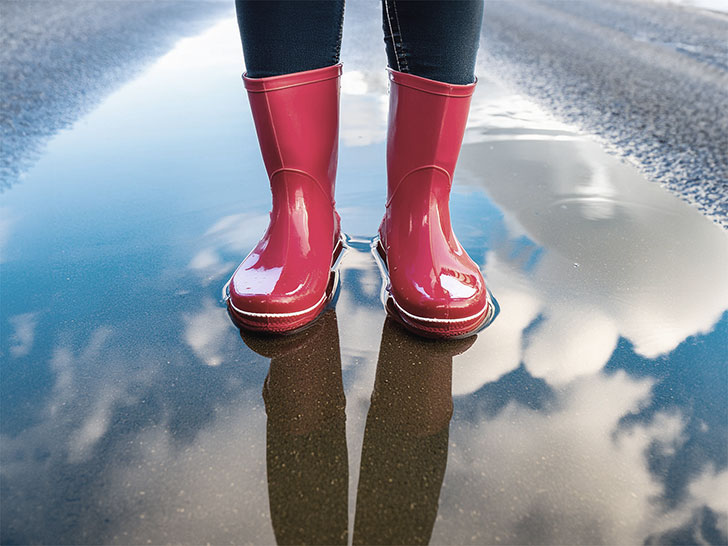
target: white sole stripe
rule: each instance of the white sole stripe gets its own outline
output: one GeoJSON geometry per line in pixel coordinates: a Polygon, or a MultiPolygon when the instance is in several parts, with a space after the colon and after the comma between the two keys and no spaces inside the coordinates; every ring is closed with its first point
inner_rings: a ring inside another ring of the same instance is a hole
{"type": "Polygon", "coordinates": [[[301,311],[285,313],[259,313],[243,311],[234,306],[231,300],[228,301],[229,305],[238,313],[241,315],[254,317],[267,318],[280,318],[291,317],[305,314],[311,312],[323,303],[329,295],[326,291],[323,296],[317,303],[310,307],[301,311]]]}
{"type": "Polygon", "coordinates": [[[488,300],[486,305],[482,310],[475,314],[464,318],[448,319],[444,319],[425,317],[418,316],[408,312],[400,305],[390,293],[390,297],[397,308],[400,312],[411,318],[419,321],[435,323],[441,323],[445,324],[463,322],[471,321],[481,316],[488,310],[490,303],[488,300]]]}

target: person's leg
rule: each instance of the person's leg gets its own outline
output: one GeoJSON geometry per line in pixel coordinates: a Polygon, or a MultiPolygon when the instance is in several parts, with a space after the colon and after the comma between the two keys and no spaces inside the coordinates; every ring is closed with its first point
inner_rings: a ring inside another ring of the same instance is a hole
{"type": "Polygon", "coordinates": [[[252,330],[270,332],[289,332],[305,325],[320,315],[335,291],[338,278],[333,270],[338,256],[344,246],[334,205],[334,189],[338,150],[339,88],[341,65],[337,64],[340,41],[343,1],[305,1],[273,2],[239,1],[237,5],[247,70],[244,79],[262,154],[272,190],[272,208],[270,224],[262,239],[234,273],[228,285],[228,304],[231,316],[238,326],[252,330]]]}
{"type": "Polygon", "coordinates": [[[394,70],[452,84],[470,84],[474,82],[474,70],[483,16],[483,0],[382,0],[384,34],[389,67],[394,70]]]}
{"type": "Polygon", "coordinates": [[[344,10],[344,0],[236,0],[237,18],[243,46],[247,77],[260,78],[305,71],[338,64],[340,51],[344,10]]]}
{"type": "Polygon", "coordinates": [[[488,323],[494,312],[481,272],[460,245],[450,225],[449,194],[475,85],[474,68],[482,16],[482,0],[414,1],[383,0],[384,26],[390,69],[390,102],[387,144],[387,166],[388,188],[385,216],[380,227],[378,251],[388,273],[390,294],[387,310],[409,328],[423,335],[434,337],[453,337],[471,334],[488,323]]]}

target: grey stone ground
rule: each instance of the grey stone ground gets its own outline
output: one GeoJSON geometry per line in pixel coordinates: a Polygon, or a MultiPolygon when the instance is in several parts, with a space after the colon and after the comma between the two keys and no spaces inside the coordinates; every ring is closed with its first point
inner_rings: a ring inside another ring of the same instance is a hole
{"type": "Polygon", "coordinates": [[[60,130],[69,126],[101,101],[106,95],[139,72],[146,64],[169,50],[180,37],[195,34],[205,27],[209,20],[231,7],[229,3],[192,0],[85,1],[0,0],[0,191],[16,182],[32,164],[48,139],[60,130]]]}
{"type": "Polygon", "coordinates": [[[486,1],[482,55],[486,67],[540,101],[560,117],[597,136],[608,149],[631,160],[651,179],[661,183],[723,226],[728,226],[728,15],[654,2],[618,1],[486,1]]]}

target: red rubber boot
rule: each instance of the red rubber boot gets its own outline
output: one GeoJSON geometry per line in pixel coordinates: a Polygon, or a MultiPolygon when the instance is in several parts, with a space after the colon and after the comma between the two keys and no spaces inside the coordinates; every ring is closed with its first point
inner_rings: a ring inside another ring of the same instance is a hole
{"type": "Polygon", "coordinates": [[[301,328],[316,318],[324,309],[334,294],[338,278],[333,268],[344,246],[334,202],[334,185],[337,165],[338,143],[339,96],[341,64],[320,69],[266,78],[244,78],[261,150],[272,192],[272,208],[269,227],[258,244],[235,271],[229,283],[228,308],[233,319],[240,327],[261,332],[284,333],[301,328]]]}
{"type": "Polygon", "coordinates": [[[387,154],[388,192],[385,215],[379,230],[379,240],[375,248],[375,256],[389,278],[387,311],[410,329],[427,337],[460,337],[475,333],[492,315],[492,307],[481,272],[459,243],[451,227],[449,208],[449,197],[453,174],[461,146],[472,94],[476,85],[453,85],[390,70],[390,101],[387,154]]]}

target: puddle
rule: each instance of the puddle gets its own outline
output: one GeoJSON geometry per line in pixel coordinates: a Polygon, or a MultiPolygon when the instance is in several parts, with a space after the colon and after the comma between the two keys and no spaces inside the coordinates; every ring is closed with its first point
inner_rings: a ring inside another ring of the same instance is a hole
{"type": "Polygon", "coordinates": [[[374,235],[383,211],[386,83],[376,19],[350,28],[343,55],[356,48],[343,83],[342,134],[337,202],[353,246],[341,263],[342,287],[336,307],[303,334],[273,341],[238,333],[218,300],[221,286],[266,227],[269,194],[240,79],[240,51],[232,16],[194,38],[188,38],[67,131],[58,134],[24,180],[2,195],[0,230],[2,266],[2,543],[272,543],[276,541],[484,543],[639,543],[725,540],[728,434],[728,234],[700,214],[575,132],[482,75],[457,173],[452,203],[455,228],[468,253],[480,264],[502,310],[497,320],[476,338],[445,343],[416,339],[385,318],[380,301],[381,280],[366,240],[374,235]]]}

